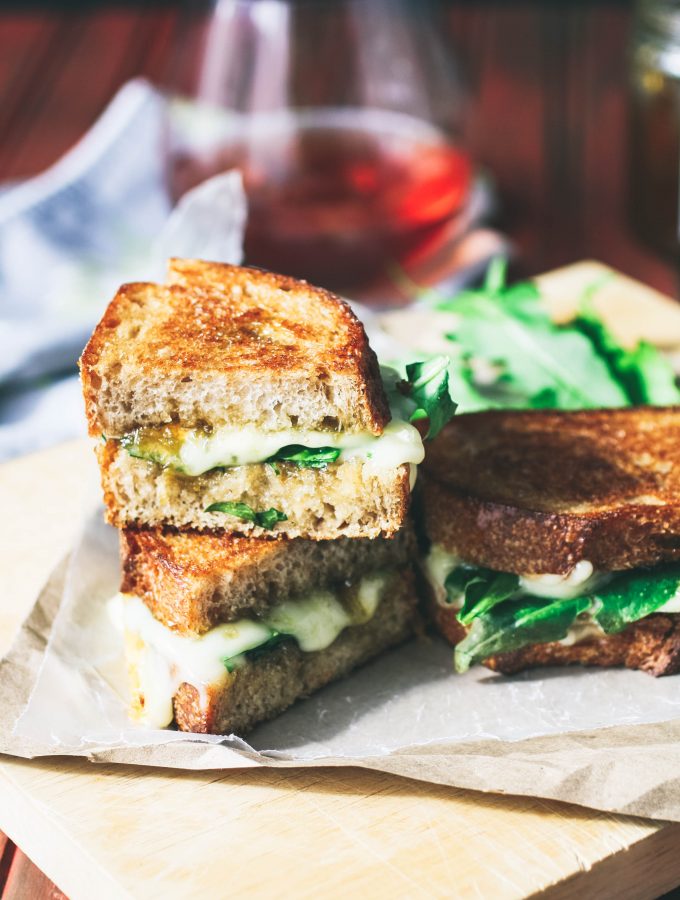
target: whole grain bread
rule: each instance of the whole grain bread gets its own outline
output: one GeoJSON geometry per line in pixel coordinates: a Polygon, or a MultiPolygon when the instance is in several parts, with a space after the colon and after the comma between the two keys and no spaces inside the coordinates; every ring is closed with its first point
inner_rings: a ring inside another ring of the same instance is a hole
{"type": "Polygon", "coordinates": [[[607,410],[561,411],[496,411],[456,416],[430,445],[419,476],[421,517],[428,540],[469,563],[516,574],[567,573],[579,560],[589,560],[597,570],[618,570],[680,559],[680,408],[643,407],[607,410]]]}
{"type": "Polygon", "coordinates": [[[341,538],[333,541],[269,540],[223,535],[124,529],[120,534],[122,573],[121,591],[141,597],[157,620],[178,633],[196,636],[219,624],[241,618],[262,616],[275,604],[317,588],[350,583],[373,571],[405,565],[413,554],[415,539],[411,525],[407,524],[394,538],[358,539],[341,538]]]}
{"type": "Polygon", "coordinates": [[[395,574],[374,615],[368,623],[348,628],[326,650],[304,653],[293,640],[287,640],[250,660],[230,674],[225,685],[220,688],[208,688],[204,702],[196,685],[182,683],[174,699],[175,720],[181,730],[190,732],[243,735],[258,724],[279,714],[299,699],[342,677],[385,650],[402,642],[412,635],[416,619],[416,604],[411,570],[405,569],[395,574]]]}
{"type": "MultiPolygon", "coordinates": [[[[608,668],[619,667],[642,670],[654,676],[677,674],[680,670],[680,615],[656,613],[631,624],[620,632],[567,645],[556,642],[531,644],[516,651],[489,657],[483,664],[493,670],[509,675],[533,668],[548,666],[578,665],[608,668]]],[[[455,609],[437,604],[431,595],[429,601],[430,617],[438,631],[454,646],[465,638],[466,628],[457,619],[455,609]]]]}
{"type": "Polygon", "coordinates": [[[389,536],[398,531],[405,521],[410,501],[409,466],[403,465],[393,469],[379,469],[357,458],[329,465],[324,469],[299,468],[293,464],[280,463],[276,472],[271,466],[254,464],[212,471],[200,476],[187,476],[155,463],[132,457],[113,440],[97,446],[108,521],[117,527],[169,527],[246,535],[250,537],[302,537],[314,540],[389,536]],[[211,504],[224,501],[243,502],[258,512],[273,508],[288,516],[269,530],[224,513],[206,511],[211,504]]]}
{"type": "Polygon", "coordinates": [[[136,283],[123,285],[108,307],[83,352],[80,364],[89,434],[119,437],[139,427],[178,423],[187,428],[254,425],[270,431],[298,428],[380,433],[391,418],[376,359],[363,328],[345,301],[305,282],[255,269],[195,260],[171,260],[168,284],[136,283]]]}

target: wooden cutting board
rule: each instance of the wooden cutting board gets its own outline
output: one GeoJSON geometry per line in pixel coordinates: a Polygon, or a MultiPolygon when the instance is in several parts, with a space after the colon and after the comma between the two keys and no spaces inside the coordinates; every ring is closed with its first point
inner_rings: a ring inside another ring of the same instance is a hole
{"type": "MultiPolygon", "coordinates": [[[[4,757],[0,761],[0,830],[5,831],[72,900],[117,898],[260,897],[471,897],[516,898],[542,893],[543,897],[653,898],[680,883],[680,826],[605,814],[546,801],[473,793],[356,769],[255,770],[194,773],[135,767],[98,766],[78,760],[23,761],[4,757]]],[[[0,466],[0,655],[4,653],[45,577],[76,536],[88,487],[96,477],[93,456],[86,442],[77,442],[0,466]]],[[[617,277],[608,283],[607,312],[624,332],[661,336],[666,346],[680,345],[680,308],[631,281],[617,277]]],[[[602,270],[593,264],[580,264],[542,278],[551,306],[561,315],[572,292],[602,270]]]]}

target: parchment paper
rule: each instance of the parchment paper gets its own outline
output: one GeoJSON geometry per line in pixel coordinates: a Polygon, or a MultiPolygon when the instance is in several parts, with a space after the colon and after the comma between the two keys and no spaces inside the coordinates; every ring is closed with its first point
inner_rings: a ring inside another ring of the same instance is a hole
{"type": "Polygon", "coordinates": [[[0,665],[0,751],[19,756],[76,755],[99,761],[193,769],[242,768],[252,766],[335,766],[351,764],[452,786],[553,798],[605,810],[680,821],[680,678],[655,679],[639,672],[566,669],[504,678],[481,668],[464,676],[452,675],[450,649],[437,639],[416,639],[298,705],[244,739],[142,729],[129,723],[125,713],[124,680],[117,639],[106,618],[104,602],[118,587],[117,537],[96,512],[88,522],[78,546],[50,578],[8,657],[0,665]]]}

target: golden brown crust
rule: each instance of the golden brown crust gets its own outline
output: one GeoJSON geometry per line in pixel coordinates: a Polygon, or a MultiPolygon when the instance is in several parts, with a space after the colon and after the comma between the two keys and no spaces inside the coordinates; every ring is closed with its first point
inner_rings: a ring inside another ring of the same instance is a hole
{"type": "Polygon", "coordinates": [[[412,527],[408,524],[393,539],[341,539],[333,541],[270,540],[233,536],[154,530],[121,529],[122,592],[140,595],[157,620],[179,633],[193,635],[201,634],[218,624],[245,617],[264,615],[272,605],[314,589],[352,582],[371,572],[403,565],[412,557],[415,541],[412,527]]]}
{"type": "Polygon", "coordinates": [[[566,573],[581,559],[590,560],[597,569],[614,570],[655,564],[680,558],[680,408],[644,408],[611,410],[508,412],[491,412],[456,416],[430,447],[421,472],[425,529],[429,540],[470,563],[519,574],[566,573]]]}
{"type": "MultiPolygon", "coordinates": [[[[114,402],[122,406],[141,402],[133,392],[144,378],[155,384],[160,371],[169,383],[199,386],[217,377],[261,376],[273,381],[275,393],[280,380],[298,376],[316,385],[341,381],[351,387],[351,409],[338,409],[338,417],[351,416],[354,429],[380,433],[391,418],[376,360],[363,328],[345,301],[329,292],[294,279],[254,269],[196,260],[172,260],[168,284],[134,283],[123,285],[108,307],[85,348],[80,363],[89,432],[97,437],[114,417],[114,412],[103,407],[114,402]],[[101,396],[104,381],[117,384],[115,398],[101,396]]],[[[157,425],[169,421],[167,406],[158,409],[157,425]]],[[[184,427],[198,427],[203,423],[182,420],[184,427]]],[[[143,424],[153,424],[153,414],[143,424]]]]}
{"type": "Polygon", "coordinates": [[[394,575],[391,589],[384,596],[373,618],[366,624],[348,628],[325,650],[309,653],[302,653],[295,642],[288,640],[237,669],[229,676],[224,687],[207,691],[207,702],[203,706],[197,687],[185,683],[181,685],[174,699],[175,720],[182,731],[223,734],[237,733],[243,735],[256,725],[279,714],[297,700],[342,677],[387,649],[402,642],[412,635],[417,621],[416,602],[411,569],[407,568],[394,575]]]}

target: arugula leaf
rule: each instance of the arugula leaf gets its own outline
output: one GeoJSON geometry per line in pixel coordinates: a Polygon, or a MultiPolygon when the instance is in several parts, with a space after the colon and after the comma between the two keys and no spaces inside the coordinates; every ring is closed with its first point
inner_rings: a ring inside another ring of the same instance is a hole
{"type": "Polygon", "coordinates": [[[519,585],[519,576],[514,574],[499,572],[483,568],[458,567],[451,572],[447,578],[445,584],[448,597],[455,592],[464,593],[464,603],[457,616],[458,620],[465,626],[517,592],[519,585]]]}
{"type": "Polygon", "coordinates": [[[217,502],[212,504],[206,508],[205,512],[219,512],[231,515],[241,519],[245,521],[256,522],[256,512],[247,504],[239,502],[225,501],[223,502],[217,502]]]}
{"type": "Polygon", "coordinates": [[[270,464],[280,461],[291,462],[302,468],[323,468],[337,460],[341,453],[340,449],[331,447],[307,448],[301,445],[289,445],[282,448],[265,461],[270,464]]]}
{"type": "Polygon", "coordinates": [[[632,623],[651,614],[677,594],[680,589],[680,562],[650,570],[633,570],[620,575],[603,587],[595,592],[595,619],[606,633],[616,633],[632,623]]]}
{"type": "Polygon", "coordinates": [[[633,404],[676,404],[680,402],[680,391],[676,384],[675,375],[669,362],[650,343],[640,342],[634,349],[627,349],[620,346],[595,311],[590,297],[586,297],[579,316],[573,321],[572,326],[588,337],[596,351],[605,362],[612,376],[617,379],[627,393],[629,402],[633,404]]]}
{"type": "Polygon", "coordinates": [[[648,570],[634,570],[620,574],[589,596],[560,600],[523,596],[512,598],[520,583],[517,576],[488,570],[459,567],[450,574],[446,581],[447,592],[465,590],[465,603],[458,615],[460,623],[472,626],[463,640],[455,649],[454,663],[457,671],[464,672],[472,665],[493,655],[519,649],[526,645],[561,640],[579,615],[588,610],[605,633],[615,633],[656,611],[680,592],[680,562],[648,570]]]}
{"type": "Polygon", "coordinates": [[[245,652],[250,660],[254,660],[259,658],[271,651],[273,648],[289,637],[289,636],[272,629],[272,635],[266,642],[245,652]]]}
{"type": "Polygon", "coordinates": [[[255,513],[255,523],[267,530],[272,530],[275,524],[278,522],[287,520],[287,515],[280,511],[274,508],[270,508],[264,511],[255,513]]]}
{"type": "Polygon", "coordinates": [[[469,402],[463,404],[466,411],[495,407],[542,408],[565,408],[612,407],[628,405],[628,396],[601,357],[594,350],[592,341],[578,329],[553,323],[543,305],[536,286],[527,282],[505,287],[505,262],[495,261],[489,269],[484,287],[479,290],[464,291],[451,301],[439,302],[437,308],[456,313],[457,329],[446,336],[452,343],[453,390],[456,394],[460,381],[466,385],[469,402]]]}
{"type": "Polygon", "coordinates": [[[538,598],[523,597],[501,603],[473,620],[472,625],[464,640],[457,645],[454,652],[454,665],[457,672],[465,672],[474,664],[496,654],[512,651],[532,643],[544,643],[564,639],[578,615],[588,610],[591,604],[591,598],[585,597],[563,600],[546,600],[538,598]]]}
{"type": "Polygon", "coordinates": [[[219,512],[234,516],[242,520],[251,522],[267,530],[271,530],[277,522],[287,520],[287,515],[277,509],[273,508],[263,511],[255,511],[247,504],[240,502],[225,501],[211,504],[205,511],[208,512],[219,512]]]}
{"type": "Polygon", "coordinates": [[[418,405],[410,418],[411,422],[426,418],[430,421],[426,437],[430,439],[435,437],[453,416],[457,407],[450,395],[448,370],[450,359],[445,356],[436,356],[426,361],[410,363],[406,367],[408,396],[418,405]]]}
{"type": "Polygon", "coordinates": [[[271,649],[287,637],[274,629],[270,629],[270,635],[263,643],[259,643],[232,656],[228,656],[222,657],[221,662],[230,674],[236,670],[242,657],[247,655],[248,659],[256,659],[271,649]]]}

